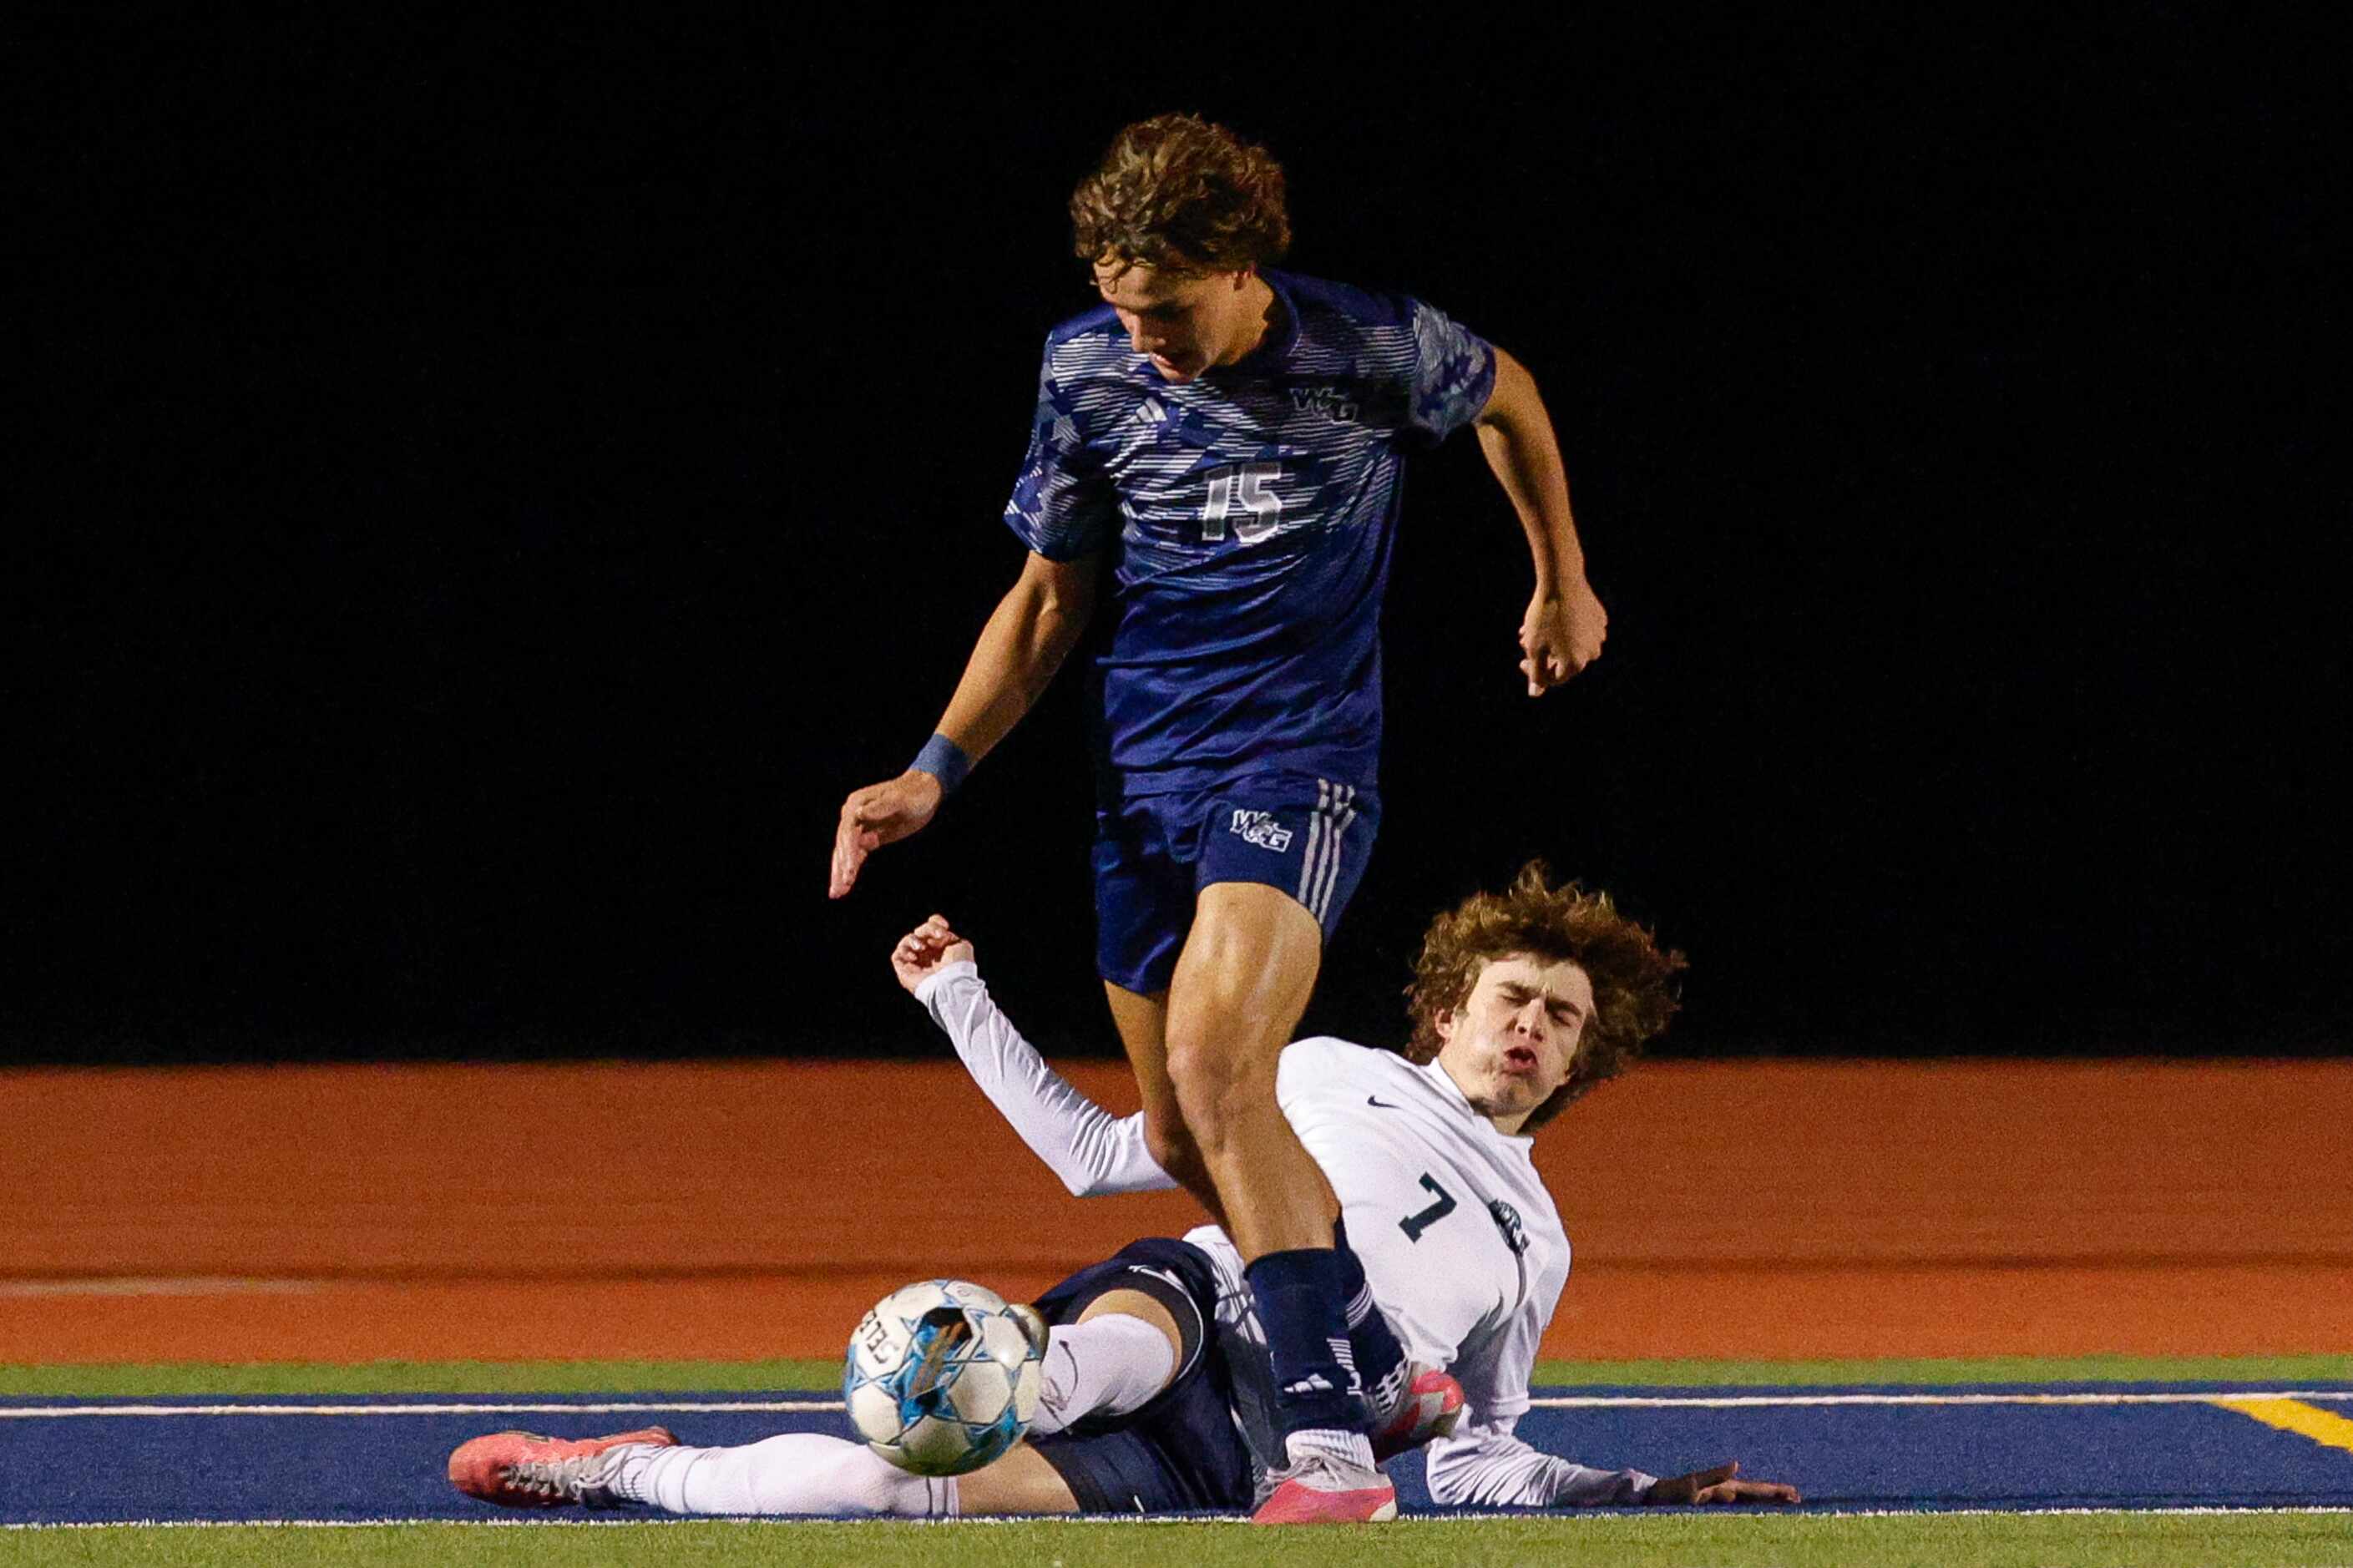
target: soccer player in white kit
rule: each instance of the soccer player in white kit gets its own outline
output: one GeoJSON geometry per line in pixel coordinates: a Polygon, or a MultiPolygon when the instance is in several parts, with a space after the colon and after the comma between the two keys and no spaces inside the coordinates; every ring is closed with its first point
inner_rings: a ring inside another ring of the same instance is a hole
{"type": "MultiPolygon", "coordinates": [[[[1659,1501],[1797,1501],[1791,1487],[1734,1479],[1735,1465],[1664,1483],[1639,1470],[1599,1470],[1536,1449],[1515,1436],[1541,1339],[1569,1273],[1570,1244],[1532,1160],[1532,1133],[1590,1088],[1622,1070],[1675,1010],[1671,982],[1684,962],[1599,894],[1552,884],[1541,864],[1530,864],[1505,895],[1479,894],[1436,920],[1426,936],[1409,994],[1416,1032],[1405,1056],[1324,1037],[1294,1042],[1281,1056],[1276,1090],[1282,1111],[1333,1186],[1376,1300],[1414,1360],[1448,1370],[1461,1384],[1466,1405],[1459,1426],[1429,1443],[1429,1483],[1434,1500],[1448,1505],[1524,1506],[1659,1501]]],[[[894,968],[948,1034],[977,1085],[1076,1195],[1176,1186],[1151,1158],[1141,1114],[1116,1119],[1054,1073],[991,1000],[965,944],[935,915],[894,951],[894,968]]],[[[1199,1226],[1184,1238],[1211,1258],[1226,1286],[1220,1317],[1246,1326],[1250,1302],[1239,1252],[1217,1226],[1199,1226]]]]}

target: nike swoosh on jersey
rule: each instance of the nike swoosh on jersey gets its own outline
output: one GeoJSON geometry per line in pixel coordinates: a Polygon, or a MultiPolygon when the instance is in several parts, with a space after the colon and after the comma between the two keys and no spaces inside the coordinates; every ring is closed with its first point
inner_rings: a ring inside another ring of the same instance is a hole
{"type": "Polygon", "coordinates": [[[1377,1096],[1368,1095],[1366,1104],[1384,1109],[1401,1109],[1401,1107],[1379,1100],[1377,1096]]]}

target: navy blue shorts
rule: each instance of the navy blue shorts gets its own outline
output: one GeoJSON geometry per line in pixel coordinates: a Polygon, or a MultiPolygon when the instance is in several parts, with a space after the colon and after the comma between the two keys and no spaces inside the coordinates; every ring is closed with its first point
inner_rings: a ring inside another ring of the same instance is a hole
{"type": "Polygon", "coordinates": [[[1030,1439],[1031,1446],[1061,1475],[1083,1511],[1120,1513],[1248,1510],[1255,1502],[1251,1453],[1235,1422],[1233,1392],[1227,1359],[1215,1331],[1219,1281],[1206,1256],[1182,1241],[1156,1237],[1132,1243],[1108,1261],[1088,1267],[1047,1291],[1033,1303],[1051,1326],[1074,1322],[1092,1301],[1110,1291],[1134,1289],[1151,1295],[1171,1311],[1183,1342],[1177,1372],[1168,1387],[1139,1409],[1123,1416],[1087,1418],[1060,1432],[1030,1439]]]}
{"type": "Polygon", "coordinates": [[[1097,970],[1103,979],[1146,995],[1166,990],[1194,917],[1198,891],[1213,882],[1249,881],[1277,887],[1314,915],[1328,943],[1364,872],[1378,828],[1379,805],[1374,791],[1304,774],[1271,773],[1192,792],[1132,796],[1098,807],[1093,860],[1098,921],[1097,970]]]}

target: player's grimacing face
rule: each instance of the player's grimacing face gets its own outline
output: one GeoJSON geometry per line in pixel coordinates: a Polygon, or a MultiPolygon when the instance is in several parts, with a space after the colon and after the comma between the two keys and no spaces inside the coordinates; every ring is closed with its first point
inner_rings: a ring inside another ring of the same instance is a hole
{"type": "Polygon", "coordinates": [[[1475,1110],[1493,1118],[1522,1118],[1549,1098],[1568,1078],[1584,1028],[1595,1011],[1591,982],[1583,968],[1573,961],[1512,954],[1485,963],[1461,1006],[1439,1015],[1434,1024],[1443,1042],[1439,1061],[1475,1110]]]}
{"type": "Polygon", "coordinates": [[[1177,272],[1141,264],[1098,263],[1093,275],[1100,295],[1113,310],[1135,353],[1148,356],[1163,378],[1173,383],[1188,382],[1228,357],[1244,309],[1239,281],[1245,274],[1177,272]]]}

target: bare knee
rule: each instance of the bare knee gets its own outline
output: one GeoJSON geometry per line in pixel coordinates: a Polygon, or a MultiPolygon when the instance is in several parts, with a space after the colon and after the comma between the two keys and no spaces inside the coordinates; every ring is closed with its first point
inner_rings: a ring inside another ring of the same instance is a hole
{"type": "Polygon", "coordinates": [[[1281,1114],[1276,1107],[1273,1062],[1261,1060],[1243,1042],[1216,1040],[1196,1034],[1171,1032],[1168,1063],[1187,1134],[1198,1159],[1232,1144],[1251,1121],[1281,1114]]]}
{"type": "Polygon", "coordinates": [[[1197,1190],[1207,1183],[1208,1173],[1199,1145],[1174,1103],[1147,1105],[1145,1122],[1145,1143],[1155,1163],[1181,1185],[1197,1190]]]}

